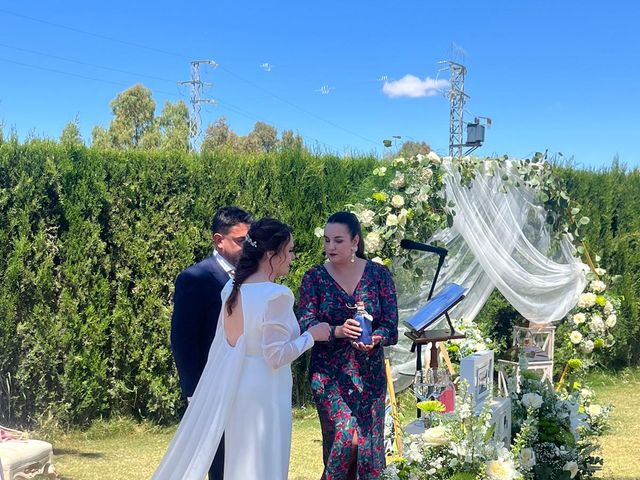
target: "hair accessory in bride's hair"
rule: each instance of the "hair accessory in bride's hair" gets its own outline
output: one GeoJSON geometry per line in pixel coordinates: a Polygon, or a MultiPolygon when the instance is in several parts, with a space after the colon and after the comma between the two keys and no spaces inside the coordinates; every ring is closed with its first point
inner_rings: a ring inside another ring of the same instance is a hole
{"type": "Polygon", "coordinates": [[[245,237],[245,242],[252,246],[252,247],[257,248],[257,242],[254,240],[247,234],[245,237]]]}

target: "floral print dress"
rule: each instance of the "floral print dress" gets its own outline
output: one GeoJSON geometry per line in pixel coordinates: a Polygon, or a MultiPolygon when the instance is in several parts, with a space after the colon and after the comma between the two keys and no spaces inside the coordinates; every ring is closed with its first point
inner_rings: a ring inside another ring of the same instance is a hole
{"type": "MultiPolygon", "coordinates": [[[[313,396],[320,418],[323,437],[323,459],[325,467],[321,480],[338,480],[346,478],[350,460],[354,433],[358,433],[357,468],[357,479],[362,480],[378,479],[385,466],[384,431],[384,422],[386,383],[383,348],[379,345],[366,353],[353,348],[349,339],[336,339],[329,342],[316,342],[312,349],[309,373],[313,396]]],[[[382,336],[381,345],[391,345],[397,342],[398,311],[395,286],[387,267],[368,261],[361,279],[351,296],[331,276],[324,265],[314,267],[305,273],[302,281],[298,317],[302,332],[317,322],[326,322],[334,326],[342,325],[347,318],[353,318],[355,301],[363,301],[366,309],[373,317],[373,335],[382,336]]]]}

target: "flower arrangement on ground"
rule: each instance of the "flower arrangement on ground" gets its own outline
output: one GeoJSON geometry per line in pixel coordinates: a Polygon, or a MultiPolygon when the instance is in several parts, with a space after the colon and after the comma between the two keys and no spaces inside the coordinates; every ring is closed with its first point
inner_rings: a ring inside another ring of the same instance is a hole
{"type": "Polygon", "coordinates": [[[514,440],[511,452],[516,459],[525,480],[563,480],[592,478],[602,463],[602,459],[594,455],[598,447],[593,437],[603,431],[602,425],[606,423],[606,413],[603,408],[598,414],[603,415],[600,419],[592,418],[585,413],[586,399],[578,392],[568,395],[557,392],[550,383],[542,381],[534,372],[524,370],[522,374],[519,392],[512,392],[512,425],[514,440]]]}
{"type": "Polygon", "coordinates": [[[478,415],[474,415],[470,396],[462,394],[458,396],[456,412],[435,417],[433,425],[421,434],[407,436],[404,441],[404,458],[387,466],[381,478],[385,480],[460,480],[471,479],[514,480],[521,477],[514,458],[508,448],[493,438],[494,428],[491,423],[489,405],[478,415]]]}

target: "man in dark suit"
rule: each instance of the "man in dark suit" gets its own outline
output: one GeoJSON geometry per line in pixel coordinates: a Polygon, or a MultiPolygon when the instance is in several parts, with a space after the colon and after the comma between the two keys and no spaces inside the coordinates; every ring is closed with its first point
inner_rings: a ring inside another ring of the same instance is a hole
{"type": "MultiPolygon", "coordinates": [[[[233,275],[233,271],[241,253],[243,243],[251,222],[251,216],[244,210],[231,206],[218,209],[212,220],[212,236],[214,251],[211,256],[181,272],[175,281],[174,306],[171,325],[171,346],[178,372],[183,397],[188,401],[193,394],[206,364],[210,347],[214,338],[221,307],[221,290],[233,275]]],[[[224,436],[209,472],[209,480],[222,480],[224,463],[224,436]]]]}

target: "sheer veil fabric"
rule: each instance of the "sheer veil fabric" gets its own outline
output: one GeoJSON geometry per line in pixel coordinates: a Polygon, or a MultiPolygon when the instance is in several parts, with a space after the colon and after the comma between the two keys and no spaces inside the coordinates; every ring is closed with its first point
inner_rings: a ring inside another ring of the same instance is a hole
{"type": "MultiPolygon", "coordinates": [[[[494,288],[498,289],[509,303],[525,318],[537,324],[547,324],[562,319],[576,304],[579,296],[586,286],[585,272],[589,269],[574,254],[575,250],[569,238],[561,238],[559,245],[552,245],[544,208],[531,188],[508,186],[519,180],[513,162],[507,160],[494,171],[478,170],[470,186],[461,185],[459,173],[449,159],[443,159],[444,186],[447,199],[453,201],[455,213],[453,227],[436,232],[430,239],[414,239],[428,243],[439,242],[450,251],[436,286],[436,292],[446,283],[455,282],[468,289],[466,298],[452,310],[452,317],[473,320],[487,301],[494,288]]],[[[426,302],[437,260],[434,255],[424,254],[419,263],[425,272],[422,282],[400,293],[399,300],[401,323],[426,302]]],[[[415,356],[409,352],[410,341],[401,334],[402,341],[392,349],[393,375],[400,389],[410,385],[415,367],[415,356]]]]}

